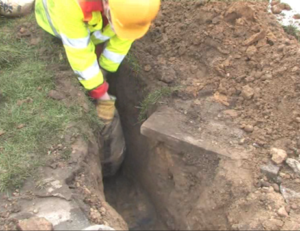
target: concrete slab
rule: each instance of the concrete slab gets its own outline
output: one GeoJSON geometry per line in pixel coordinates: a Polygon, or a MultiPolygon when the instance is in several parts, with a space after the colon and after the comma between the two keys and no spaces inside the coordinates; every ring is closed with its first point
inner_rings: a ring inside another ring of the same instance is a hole
{"type": "Polygon", "coordinates": [[[204,124],[202,124],[200,129],[196,129],[192,124],[187,123],[188,119],[187,117],[171,108],[163,107],[158,110],[154,113],[145,121],[141,127],[141,133],[145,136],[157,141],[164,142],[165,144],[178,151],[185,151],[191,149],[197,150],[200,152],[209,152],[214,153],[222,157],[233,159],[248,159],[251,155],[251,150],[246,150],[237,143],[243,137],[243,130],[229,126],[222,122],[212,120],[204,124]]]}

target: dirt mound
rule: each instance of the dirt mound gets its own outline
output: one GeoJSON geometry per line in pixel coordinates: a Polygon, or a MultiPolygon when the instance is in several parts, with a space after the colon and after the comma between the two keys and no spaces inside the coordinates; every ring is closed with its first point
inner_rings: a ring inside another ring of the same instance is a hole
{"type": "Polygon", "coordinates": [[[200,98],[211,96],[229,108],[234,110],[218,119],[234,118],[234,122],[246,130],[250,134],[246,140],[249,144],[254,142],[258,145],[266,147],[283,138],[287,138],[292,141],[289,145],[293,149],[298,148],[297,143],[298,139],[297,132],[300,120],[298,97],[299,93],[299,66],[300,52],[298,42],[292,37],[288,37],[282,28],[275,20],[274,16],[267,12],[267,4],[239,2],[231,5],[226,3],[216,3],[203,6],[194,2],[165,2],[162,6],[162,11],[147,37],[135,45],[136,53],[145,69],[144,75],[159,85],[178,85],[185,86],[178,92],[178,98],[184,101],[192,101],[191,105],[187,112],[195,122],[201,122],[201,111],[198,115],[192,112],[197,110],[200,98]]]}
{"type": "MultiPolygon", "coordinates": [[[[143,77],[148,82],[149,88],[155,88],[163,86],[182,86],[167,104],[187,115],[190,123],[194,125],[196,133],[200,131],[203,124],[212,120],[218,120],[244,129],[243,139],[233,140],[228,137],[228,142],[243,146],[247,148],[254,147],[254,158],[248,161],[247,170],[253,173],[253,179],[262,178],[256,186],[272,190],[265,192],[260,190],[245,200],[239,200],[231,207],[228,218],[232,228],[253,228],[278,229],[284,227],[284,223],[291,226],[294,220],[290,218],[290,224],[285,220],[287,215],[282,197],[278,192],[284,190],[282,184],[288,179],[299,180],[297,175],[282,163],[286,157],[282,159],[278,165],[266,170],[270,174],[274,173],[274,180],[260,176],[259,166],[270,161],[270,148],[274,147],[285,150],[289,158],[294,158],[298,155],[300,146],[298,132],[300,121],[300,105],[298,100],[300,92],[299,68],[300,54],[299,43],[295,38],[287,35],[272,13],[269,13],[267,3],[240,2],[232,3],[219,2],[206,4],[188,1],[187,2],[169,1],[163,2],[161,11],[147,36],[134,45],[134,52],[144,70],[143,77]],[[223,105],[215,114],[206,112],[217,110],[207,108],[207,99],[223,105]],[[240,208],[253,207],[253,212],[240,213],[240,208]],[[264,216],[273,218],[273,214],[276,218],[269,222],[262,222],[264,216]],[[275,195],[272,199],[264,199],[264,195],[270,192],[275,195]],[[245,222],[236,219],[240,217],[254,217],[245,222]],[[269,201],[277,201],[279,206],[269,206],[269,201]],[[261,200],[266,201],[263,205],[259,204],[261,200]],[[280,202],[275,197],[280,198],[280,202]]],[[[286,207],[289,212],[291,207],[286,207]]]]}

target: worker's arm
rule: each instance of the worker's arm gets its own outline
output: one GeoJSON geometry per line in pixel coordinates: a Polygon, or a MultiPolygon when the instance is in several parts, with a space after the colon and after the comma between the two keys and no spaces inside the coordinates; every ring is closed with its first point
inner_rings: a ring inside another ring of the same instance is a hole
{"type": "MultiPolygon", "coordinates": [[[[69,9],[67,9],[64,7],[56,8],[57,12],[60,16],[59,22],[57,26],[59,29],[59,34],[62,40],[67,56],[69,62],[76,75],[77,75],[80,82],[85,88],[87,90],[91,91],[91,96],[94,98],[99,98],[107,92],[108,85],[105,81],[102,73],[98,64],[97,59],[95,52],[95,46],[91,40],[90,34],[86,24],[83,21],[83,16],[81,10],[77,4],[71,5],[70,4],[65,6],[69,9]]],[[[64,2],[70,2],[69,0],[64,2]]]]}
{"type": "Polygon", "coordinates": [[[100,67],[109,72],[116,72],[121,63],[126,56],[131,47],[131,46],[134,41],[130,40],[122,39],[115,35],[115,36],[111,37],[107,43],[104,50],[103,51],[100,58],[100,67]]]}
{"type": "Polygon", "coordinates": [[[92,40],[95,45],[97,45],[103,43],[107,41],[113,37],[115,36],[115,34],[113,30],[111,28],[109,24],[105,26],[103,30],[98,30],[93,33],[91,37],[92,40]]]}

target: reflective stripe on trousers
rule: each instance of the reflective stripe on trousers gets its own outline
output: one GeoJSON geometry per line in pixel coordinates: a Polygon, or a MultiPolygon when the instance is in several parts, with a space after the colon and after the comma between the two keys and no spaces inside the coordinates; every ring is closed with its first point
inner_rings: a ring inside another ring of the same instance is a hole
{"type": "Polygon", "coordinates": [[[91,65],[91,66],[82,71],[76,71],[75,69],[74,73],[78,75],[78,79],[81,80],[88,80],[92,78],[98,74],[99,74],[100,70],[97,60],[91,65]]]}
{"type": "Polygon", "coordinates": [[[47,2],[47,0],[43,0],[43,4],[46,14],[48,21],[48,22],[50,26],[53,31],[53,32],[57,37],[61,38],[61,37],[58,33],[54,27],[54,26],[51,19],[48,9],[47,2]]]}
{"type": "Polygon", "coordinates": [[[103,52],[103,56],[113,62],[119,64],[122,62],[126,55],[119,54],[108,50],[106,47],[103,52]]]}
{"type": "Polygon", "coordinates": [[[61,38],[63,42],[63,44],[72,48],[79,49],[83,49],[87,47],[88,47],[88,46],[90,42],[90,37],[89,35],[83,38],[71,39],[66,36],[67,35],[61,34],[61,38]]]}
{"type": "Polygon", "coordinates": [[[104,42],[110,39],[110,37],[108,36],[103,35],[100,31],[95,31],[93,34],[93,36],[97,39],[102,41],[103,42],[104,42]]]}

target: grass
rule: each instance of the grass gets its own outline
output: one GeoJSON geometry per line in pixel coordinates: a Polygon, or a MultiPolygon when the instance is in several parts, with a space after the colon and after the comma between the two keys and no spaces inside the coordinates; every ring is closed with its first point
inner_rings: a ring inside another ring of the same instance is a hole
{"type": "Polygon", "coordinates": [[[146,98],[142,101],[140,107],[139,106],[140,111],[138,120],[139,122],[140,123],[146,120],[147,116],[147,113],[150,108],[154,106],[161,100],[166,97],[171,96],[173,92],[180,89],[180,87],[176,86],[178,87],[163,87],[152,92],[148,94],[146,98]]]}
{"type": "MultiPolygon", "coordinates": [[[[43,165],[46,159],[47,151],[47,147],[58,140],[65,131],[67,126],[70,122],[86,120],[95,120],[93,115],[85,115],[81,107],[77,106],[67,107],[62,103],[51,99],[47,97],[48,92],[55,87],[54,82],[54,75],[53,71],[49,70],[49,64],[53,65],[65,63],[67,61],[60,56],[63,52],[61,45],[53,44],[52,36],[42,32],[43,35],[41,43],[35,46],[28,46],[28,39],[17,39],[18,26],[25,22],[31,22],[35,25],[35,19],[33,14],[20,19],[8,19],[0,18],[0,36],[1,40],[0,51],[0,132],[5,132],[0,138],[0,191],[10,190],[21,187],[25,180],[34,173],[38,166],[43,165]],[[46,60],[40,58],[39,51],[43,47],[56,51],[46,60]],[[27,102],[19,103],[27,98],[27,102]]],[[[68,158],[70,154],[69,150],[64,153],[63,157],[68,158]]]]}
{"type": "Polygon", "coordinates": [[[137,75],[141,74],[142,69],[141,68],[136,57],[130,52],[129,52],[126,57],[126,61],[128,62],[132,69],[135,74],[137,75]]]}
{"type": "Polygon", "coordinates": [[[292,25],[287,25],[289,26],[283,26],[284,31],[288,34],[292,35],[293,36],[299,41],[300,41],[300,34],[299,30],[296,26],[292,25]]]}

